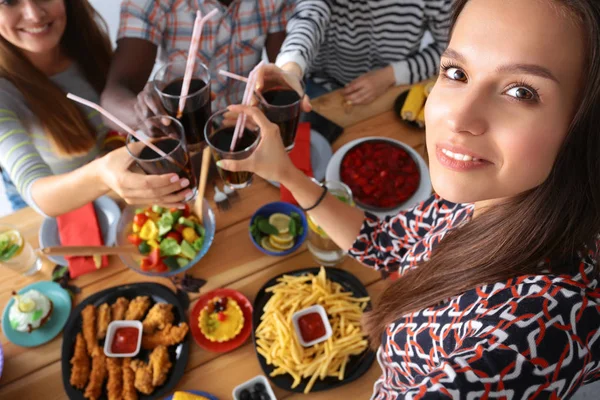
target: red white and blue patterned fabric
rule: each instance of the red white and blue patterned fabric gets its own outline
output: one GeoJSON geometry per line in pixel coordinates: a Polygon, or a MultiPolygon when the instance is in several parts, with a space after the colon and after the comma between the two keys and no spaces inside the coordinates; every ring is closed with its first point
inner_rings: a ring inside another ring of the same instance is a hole
{"type": "MultiPolygon", "coordinates": [[[[570,274],[552,274],[555,264],[550,259],[541,263],[545,274],[516,277],[508,281],[477,287],[434,306],[403,316],[387,327],[377,357],[384,374],[374,384],[373,399],[535,399],[566,399],[573,395],[580,386],[600,378],[600,290],[598,286],[598,262],[600,243],[598,239],[594,245],[569,263],[570,274]]],[[[360,262],[398,278],[430,257],[432,251],[448,232],[470,221],[475,207],[471,204],[454,204],[434,196],[412,209],[382,222],[368,214],[350,254],[360,262]]]]}

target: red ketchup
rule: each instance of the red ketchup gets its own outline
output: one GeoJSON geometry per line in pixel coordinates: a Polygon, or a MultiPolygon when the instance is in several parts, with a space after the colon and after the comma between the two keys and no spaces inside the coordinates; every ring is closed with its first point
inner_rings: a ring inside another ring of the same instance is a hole
{"type": "Polygon", "coordinates": [[[121,327],[116,330],[113,339],[111,347],[111,352],[115,353],[124,354],[130,353],[134,352],[137,348],[139,332],[138,328],[134,327],[121,327]]]}
{"type": "Polygon", "coordinates": [[[313,312],[314,313],[309,313],[302,316],[298,319],[298,326],[303,339],[306,342],[310,342],[319,338],[325,335],[326,331],[325,326],[319,313],[313,312]]]}

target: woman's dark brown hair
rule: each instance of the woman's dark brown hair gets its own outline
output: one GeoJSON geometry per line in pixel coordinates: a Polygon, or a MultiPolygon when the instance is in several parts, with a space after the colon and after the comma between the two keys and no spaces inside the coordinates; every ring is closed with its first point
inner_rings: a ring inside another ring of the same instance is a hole
{"type": "MultiPolygon", "coordinates": [[[[373,311],[365,316],[364,325],[374,347],[380,344],[386,326],[406,314],[438,304],[442,301],[484,284],[507,281],[514,277],[541,273],[540,262],[548,259],[555,260],[571,259],[587,245],[591,246],[600,231],[600,2],[596,0],[547,0],[565,9],[580,25],[587,41],[587,56],[580,104],[573,118],[569,131],[547,180],[539,186],[483,213],[464,226],[450,233],[437,245],[430,259],[404,275],[385,289],[373,311]]],[[[572,263],[551,263],[551,274],[572,273],[572,263]]],[[[456,0],[452,26],[456,24],[459,15],[469,0],[456,0]]]]}
{"type": "MultiPolygon", "coordinates": [[[[0,37],[0,76],[12,82],[24,96],[29,106],[42,125],[50,142],[57,154],[73,156],[87,153],[96,144],[95,129],[89,123],[85,114],[71,101],[66,98],[66,94],[43,73],[30,62],[17,47],[0,37]]],[[[64,0],[66,9],[66,27],[61,42],[62,50],[78,65],[85,77],[100,95],[105,85],[112,51],[110,41],[106,32],[105,25],[88,0],[64,0]]]]}

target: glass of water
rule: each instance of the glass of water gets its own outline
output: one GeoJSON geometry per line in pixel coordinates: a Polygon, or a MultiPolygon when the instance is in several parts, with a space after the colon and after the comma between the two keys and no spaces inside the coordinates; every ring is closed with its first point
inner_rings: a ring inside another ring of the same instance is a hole
{"type": "MultiPolygon", "coordinates": [[[[333,242],[321,227],[317,225],[315,221],[308,214],[307,219],[309,227],[307,246],[313,257],[320,265],[327,266],[334,266],[342,262],[346,256],[347,252],[345,249],[341,249],[338,245],[333,242]]],[[[326,181],[324,184],[330,193],[346,204],[355,205],[350,188],[342,182],[332,181],[326,181]]]]}
{"type": "Polygon", "coordinates": [[[14,226],[6,224],[0,224],[0,266],[10,269],[24,276],[29,276],[35,274],[41,269],[42,265],[41,261],[31,245],[26,241],[21,233],[14,226]]]}

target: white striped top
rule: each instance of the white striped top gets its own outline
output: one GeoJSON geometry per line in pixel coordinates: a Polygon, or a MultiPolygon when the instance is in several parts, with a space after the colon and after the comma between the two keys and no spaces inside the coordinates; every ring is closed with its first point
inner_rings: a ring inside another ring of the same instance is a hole
{"type": "Polygon", "coordinates": [[[302,0],[297,2],[296,11],[286,26],[288,34],[276,63],[281,66],[291,61],[296,62],[305,73],[307,68],[311,76],[344,85],[365,73],[392,64],[397,85],[417,82],[435,75],[439,66],[439,57],[446,47],[451,14],[452,0],[302,0]],[[425,31],[431,31],[434,42],[421,49],[421,45],[425,31]]]}

